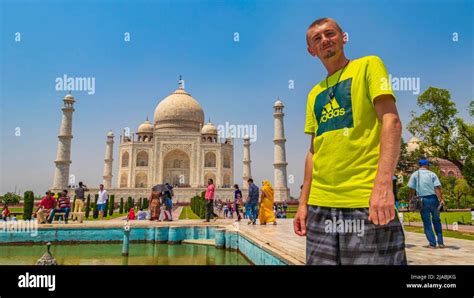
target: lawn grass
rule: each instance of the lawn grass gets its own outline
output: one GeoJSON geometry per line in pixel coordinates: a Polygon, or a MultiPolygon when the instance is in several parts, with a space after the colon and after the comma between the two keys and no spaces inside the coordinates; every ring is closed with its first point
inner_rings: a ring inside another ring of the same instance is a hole
{"type": "MultiPolygon", "coordinates": [[[[441,212],[440,217],[442,224],[449,223],[447,224],[452,224],[455,222],[468,224],[472,224],[471,213],[469,212],[441,212]]],[[[421,216],[419,212],[403,212],[404,220],[404,222],[421,222],[421,216]]]]}
{"type": "MultiPolygon", "coordinates": [[[[443,229],[443,237],[446,238],[453,238],[469,240],[474,241],[474,234],[468,233],[464,233],[456,231],[447,230],[443,229]]],[[[406,231],[411,232],[415,232],[424,234],[424,231],[422,227],[418,227],[408,226],[405,225],[404,227],[406,231]]]]}
{"type": "Polygon", "coordinates": [[[181,212],[179,219],[200,219],[199,216],[198,216],[192,211],[190,206],[184,206],[181,212]]]}

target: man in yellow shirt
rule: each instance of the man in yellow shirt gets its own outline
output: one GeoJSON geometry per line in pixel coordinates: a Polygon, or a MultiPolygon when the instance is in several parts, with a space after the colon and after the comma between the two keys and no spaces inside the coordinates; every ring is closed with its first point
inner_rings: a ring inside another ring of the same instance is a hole
{"type": "Polygon", "coordinates": [[[405,241],[402,227],[395,213],[394,196],[392,189],[392,179],[399,153],[402,127],[398,114],[386,69],[380,58],[376,56],[368,56],[353,60],[346,59],[343,48],[345,43],[343,31],[335,21],[329,18],[322,18],[312,23],[307,30],[308,51],[313,57],[318,56],[329,74],[309,92],[307,103],[305,133],[311,135],[310,149],[306,157],[304,182],[298,210],[294,220],[294,229],[296,234],[307,237],[306,256],[308,264],[334,265],[339,264],[365,264],[406,265],[405,241]]]}

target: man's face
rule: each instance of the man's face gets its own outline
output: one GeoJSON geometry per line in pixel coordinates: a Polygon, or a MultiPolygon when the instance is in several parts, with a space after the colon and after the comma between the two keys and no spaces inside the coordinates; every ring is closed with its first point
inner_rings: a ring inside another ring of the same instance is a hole
{"type": "Polygon", "coordinates": [[[313,57],[316,56],[321,60],[325,60],[329,59],[337,54],[343,50],[343,46],[345,43],[343,33],[339,31],[335,23],[330,20],[315,26],[311,28],[307,31],[308,51],[313,57]]]}
{"type": "Polygon", "coordinates": [[[100,190],[103,190],[103,185],[100,185],[100,190]]]}

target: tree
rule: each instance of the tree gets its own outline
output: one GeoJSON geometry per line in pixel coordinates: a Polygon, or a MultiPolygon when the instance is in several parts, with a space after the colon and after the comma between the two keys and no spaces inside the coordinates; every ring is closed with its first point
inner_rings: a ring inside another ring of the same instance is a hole
{"type": "Polygon", "coordinates": [[[18,195],[11,192],[7,192],[6,194],[0,197],[0,202],[4,205],[11,205],[18,204],[20,201],[21,197],[18,195]]]}
{"type": "Polygon", "coordinates": [[[472,125],[468,125],[460,118],[456,116],[458,112],[448,90],[429,87],[425,92],[418,97],[417,104],[424,112],[418,117],[412,111],[412,119],[407,126],[407,129],[414,135],[420,138],[426,148],[432,156],[448,160],[455,164],[462,172],[464,168],[463,160],[471,154],[473,143],[473,132],[472,125]]]}
{"type": "Polygon", "coordinates": [[[119,214],[123,214],[124,210],[124,201],[122,196],[120,199],[119,212],[119,214]]]}
{"type": "Polygon", "coordinates": [[[115,198],[116,197],[112,194],[110,198],[109,213],[110,216],[112,216],[114,211],[114,207],[115,201],[114,203],[115,198]]]}
{"type": "Polygon", "coordinates": [[[148,199],[146,197],[143,199],[143,203],[142,207],[144,210],[148,208],[149,204],[148,199]]]}
{"type": "Polygon", "coordinates": [[[95,194],[95,197],[93,209],[93,219],[97,219],[99,215],[98,206],[98,194],[95,194]]]}
{"type": "Polygon", "coordinates": [[[90,213],[90,194],[88,194],[87,197],[86,202],[85,217],[86,218],[88,218],[90,213]]]}
{"type": "Polygon", "coordinates": [[[24,194],[24,199],[23,218],[25,220],[31,220],[32,216],[34,201],[34,195],[32,191],[26,191],[24,194]]]}
{"type": "Polygon", "coordinates": [[[408,156],[409,158],[409,156],[407,148],[407,144],[402,137],[401,139],[400,155],[399,158],[398,163],[396,169],[397,172],[407,173],[409,171],[410,167],[408,156]]]}
{"type": "Polygon", "coordinates": [[[456,204],[458,209],[462,208],[461,207],[461,199],[464,195],[465,198],[471,191],[471,189],[465,179],[457,179],[453,190],[456,200],[456,204]]]}
{"type": "Polygon", "coordinates": [[[406,185],[404,186],[399,188],[398,191],[398,198],[400,201],[404,201],[409,199],[409,190],[410,188],[406,185]]]}

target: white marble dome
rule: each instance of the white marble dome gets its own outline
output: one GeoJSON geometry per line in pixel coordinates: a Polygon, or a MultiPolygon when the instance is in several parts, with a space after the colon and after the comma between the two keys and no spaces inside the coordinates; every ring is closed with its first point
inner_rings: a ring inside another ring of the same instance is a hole
{"type": "Polygon", "coordinates": [[[153,126],[151,122],[147,120],[141,124],[140,125],[138,128],[137,132],[140,133],[153,133],[153,126]]]}
{"type": "Polygon", "coordinates": [[[179,88],[160,102],[156,108],[154,114],[154,122],[156,130],[167,131],[189,131],[200,132],[202,126],[204,122],[204,113],[202,108],[198,102],[188,93],[183,89],[179,88]]]}
{"type": "Polygon", "coordinates": [[[217,135],[217,129],[215,125],[213,123],[209,122],[207,124],[202,127],[201,132],[203,134],[210,134],[217,135]]]}
{"type": "Polygon", "coordinates": [[[413,137],[408,141],[407,146],[407,151],[410,152],[414,151],[420,148],[421,139],[420,141],[420,139],[416,137],[413,137]]]}
{"type": "Polygon", "coordinates": [[[282,101],[278,99],[274,104],[274,107],[284,107],[284,105],[282,101]]]}

